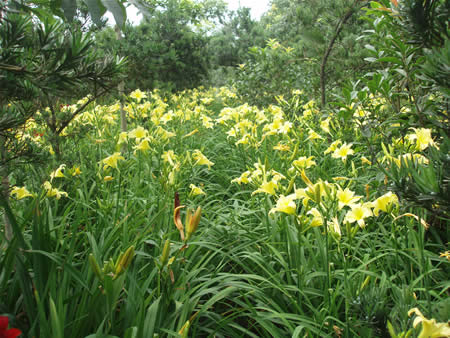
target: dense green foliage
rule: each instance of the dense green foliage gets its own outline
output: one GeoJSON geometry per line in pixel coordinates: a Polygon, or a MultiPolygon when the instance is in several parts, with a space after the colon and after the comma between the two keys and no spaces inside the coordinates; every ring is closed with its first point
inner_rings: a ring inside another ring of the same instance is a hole
{"type": "MultiPolygon", "coordinates": [[[[22,171],[3,170],[0,210],[6,225],[0,231],[0,315],[8,316],[11,327],[18,327],[26,337],[146,338],[151,337],[450,337],[449,312],[450,149],[448,103],[448,2],[444,0],[359,2],[294,1],[272,0],[272,9],[259,21],[252,20],[244,8],[226,18],[220,1],[165,0],[157,2],[140,26],[122,26],[123,39],[117,40],[113,28],[100,29],[95,42],[81,32],[79,22],[62,23],[49,16],[49,24],[27,18],[21,13],[0,13],[0,91],[2,156],[22,157],[20,145],[48,160],[42,163],[24,162],[22,171]],[[128,89],[144,86],[116,99],[113,95],[99,103],[96,97],[111,86],[123,63],[98,56],[107,49],[128,59],[128,68],[124,72],[128,89]],[[233,87],[186,89],[204,82],[231,82],[233,87]],[[208,32],[203,20],[224,19],[220,28],[208,32]],[[338,59],[348,52],[345,63],[338,59]],[[227,79],[212,78],[226,73],[227,79]],[[330,104],[324,105],[322,92],[330,104]]],[[[40,5],[32,10],[55,11],[40,5]]]]}

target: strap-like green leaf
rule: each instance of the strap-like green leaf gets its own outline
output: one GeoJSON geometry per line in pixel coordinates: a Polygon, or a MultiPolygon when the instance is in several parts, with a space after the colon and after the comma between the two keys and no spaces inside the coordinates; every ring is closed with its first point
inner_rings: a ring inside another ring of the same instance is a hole
{"type": "Polygon", "coordinates": [[[151,5],[150,4],[140,0],[129,0],[128,2],[134,6],[138,9],[140,13],[146,17],[151,17],[154,10],[156,6],[155,4],[151,5]]]}
{"type": "Polygon", "coordinates": [[[89,12],[93,21],[97,26],[101,26],[102,23],[101,18],[105,13],[106,12],[106,8],[105,7],[100,0],[87,0],[83,1],[85,2],[89,10],[89,12]]]}
{"type": "Polygon", "coordinates": [[[108,11],[110,11],[113,15],[117,25],[120,27],[123,27],[125,23],[126,19],[126,10],[123,4],[118,0],[101,0],[101,1],[108,11]]]}
{"type": "Polygon", "coordinates": [[[76,13],[77,6],[76,1],[70,0],[62,0],[62,3],[61,3],[64,14],[68,21],[72,21],[76,13]]]}

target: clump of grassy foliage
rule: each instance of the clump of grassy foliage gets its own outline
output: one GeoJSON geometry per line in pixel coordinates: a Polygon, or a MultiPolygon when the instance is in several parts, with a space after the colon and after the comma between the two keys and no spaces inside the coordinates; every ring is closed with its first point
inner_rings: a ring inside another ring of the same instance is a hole
{"type": "MultiPolygon", "coordinates": [[[[16,198],[6,210],[15,223],[16,237],[1,253],[2,269],[0,284],[3,312],[16,313],[15,323],[31,336],[74,337],[96,336],[147,337],[157,334],[164,336],[313,336],[379,336],[387,334],[388,320],[399,331],[408,331],[412,322],[407,311],[415,307],[442,321],[446,320],[448,262],[445,244],[433,238],[424,211],[411,209],[390,190],[390,182],[378,166],[402,168],[402,149],[394,141],[387,155],[375,134],[371,142],[373,150],[366,147],[360,126],[363,116],[359,109],[345,124],[338,114],[323,114],[313,101],[306,102],[297,90],[289,102],[279,99],[280,105],[261,109],[240,103],[233,91],[223,88],[164,95],[158,92],[132,92],[124,108],[129,115],[129,132],[121,132],[118,120],[120,105],[93,105],[71,123],[66,135],[73,135],[78,128],[85,131],[82,138],[63,137],[60,158],[52,156],[44,127],[31,120],[23,136],[49,149],[48,166],[27,166],[25,175],[19,173],[11,177],[16,198]],[[186,233],[194,214],[185,210],[201,206],[201,219],[195,232],[186,233]],[[185,208],[174,205],[175,192],[185,208]]],[[[409,136],[416,165],[426,165],[427,151],[440,146],[440,137],[426,138],[426,145],[417,147],[417,137],[409,136]]]]}

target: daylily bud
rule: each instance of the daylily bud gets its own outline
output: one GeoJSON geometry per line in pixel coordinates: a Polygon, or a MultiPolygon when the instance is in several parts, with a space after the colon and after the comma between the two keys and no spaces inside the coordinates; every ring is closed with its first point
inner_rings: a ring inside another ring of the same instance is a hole
{"type": "Polygon", "coordinates": [[[201,207],[198,207],[192,217],[190,217],[189,221],[186,225],[187,236],[186,239],[187,241],[196,230],[200,221],[201,215],[201,207]]]}
{"type": "Polygon", "coordinates": [[[95,258],[93,254],[91,253],[88,258],[89,262],[90,265],[93,271],[97,277],[101,280],[103,280],[103,275],[101,271],[100,267],[95,258]]]}
{"type": "Polygon", "coordinates": [[[165,242],[161,257],[160,256],[160,260],[162,267],[164,267],[168,260],[169,255],[170,251],[170,241],[168,238],[165,242]]]}
{"type": "Polygon", "coordinates": [[[181,221],[180,209],[185,207],[180,205],[179,197],[177,192],[175,193],[174,204],[174,212],[173,216],[174,222],[176,226],[180,233],[181,240],[184,241],[185,238],[184,233],[184,229],[183,225],[181,221]]]}
{"type": "Polygon", "coordinates": [[[307,186],[312,186],[313,184],[306,175],[305,171],[306,170],[302,169],[301,174],[302,180],[304,181],[307,186]]]}
{"type": "Polygon", "coordinates": [[[115,275],[118,276],[129,266],[134,256],[134,246],[130,246],[126,251],[126,252],[119,257],[118,262],[116,265],[115,275]]]}
{"type": "Polygon", "coordinates": [[[314,194],[314,201],[318,204],[320,204],[321,200],[321,188],[320,184],[316,184],[314,194]]]}

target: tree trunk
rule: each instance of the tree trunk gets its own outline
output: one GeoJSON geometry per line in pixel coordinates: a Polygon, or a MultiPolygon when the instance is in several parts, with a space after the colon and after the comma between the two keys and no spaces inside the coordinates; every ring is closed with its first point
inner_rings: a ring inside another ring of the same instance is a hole
{"type": "MultiPolygon", "coordinates": [[[[122,97],[124,93],[124,82],[123,80],[119,83],[118,88],[118,90],[120,98],[120,111],[121,131],[126,133],[127,129],[127,118],[125,110],[123,108],[123,99],[122,97]]],[[[120,27],[116,25],[115,32],[116,30],[116,36],[117,40],[121,40],[122,36],[120,27]]],[[[121,149],[121,153],[123,154],[125,153],[127,148],[125,143],[123,143],[121,149]]]]}
{"type": "MultiPolygon", "coordinates": [[[[339,21],[336,27],[334,35],[331,39],[322,59],[320,70],[320,76],[321,98],[321,106],[325,108],[326,102],[326,75],[325,71],[327,62],[332,50],[334,45],[342,30],[344,25],[357,10],[355,10],[355,5],[360,1],[355,0],[348,11],[344,15],[339,21]]],[[[361,4],[360,7],[358,9],[362,8],[361,4]]]]}

